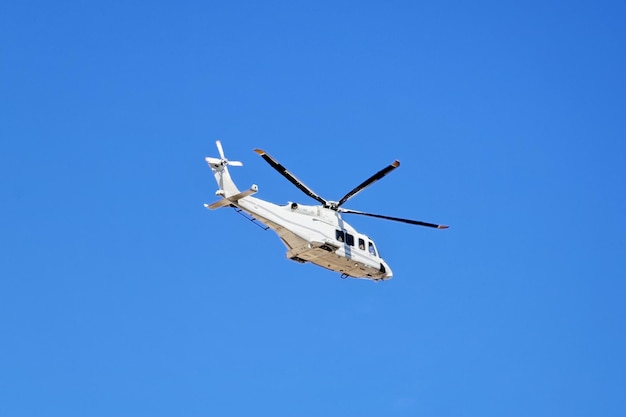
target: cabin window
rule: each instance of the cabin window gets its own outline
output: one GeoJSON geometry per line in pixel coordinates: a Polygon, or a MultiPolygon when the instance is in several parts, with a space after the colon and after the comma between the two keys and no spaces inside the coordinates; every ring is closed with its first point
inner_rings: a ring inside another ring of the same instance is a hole
{"type": "Polygon", "coordinates": [[[336,230],[336,240],[340,242],[344,242],[345,240],[344,236],[344,232],[340,230],[336,230]]]}
{"type": "Polygon", "coordinates": [[[346,233],[346,243],[350,246],[354,246],[354,236],[348,233],[346,233]]]}
{"type": "Polygon", "coordinates": [[[365,250],[365,243],[363,239],[361,238],[358,239],[359,249],[361,250],[365,250]]]}
{"type": "Polygon", "coordinates": [[[370,240],[368,247],[370,254],[374,255],[372,256],[377,256],[376,253],[376,251],[372,242],[370,240]]]}

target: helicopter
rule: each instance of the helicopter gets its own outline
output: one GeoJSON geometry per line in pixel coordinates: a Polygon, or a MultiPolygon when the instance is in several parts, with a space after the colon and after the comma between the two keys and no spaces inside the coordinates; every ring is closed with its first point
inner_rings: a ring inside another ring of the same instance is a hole
{"type": "Polygon", "coordinates": [[[211,169],[219,188],[215,194],[221,199],[211,204],[203,204],[211,210],[223,207],[231,207],[248,215],[250,220],[260,222],[267,229],[272,229],[278,236],[287,248],[286,257],[298,263],[311,263],[332,271],[340,272],[342,278],[358,278],[380,281],[389,280],[393,275],[392,270],[380,255],[372,239],[356,230],[343,219],[343,214],[354,214],[395,221],[445,230],[448,226],[401,218],[369,213],[343,208],[343,204],[363,190],[399,167],[400,163],[397,159],[361,183],[336,202],[324,199],[301,181],[269,154],[261,149],[253,150],[259,155],[273,168],[308,196],[322,204],[320,205],[305,205],[294,202],[279,205],[251,196],[259,191],[255,183],[248,190],[240,191],[233,181],[228,170],[228,166],[239,167],[244,165],[239,161],[230,161],[225,157],[221,141],[216,142],[220,158],[206,157],[205,160],[211,169]]]}

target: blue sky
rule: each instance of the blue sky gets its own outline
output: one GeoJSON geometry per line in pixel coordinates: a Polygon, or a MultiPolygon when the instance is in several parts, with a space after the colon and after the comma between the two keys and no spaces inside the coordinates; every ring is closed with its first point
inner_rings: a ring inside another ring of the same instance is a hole
{"type": "Polygon", "coordinates": [[[300,416],[551,416],[626,415],[626,261],[625,181],[626,177],[626,70],[624,4],[620,2],[314,2],[23,2],[0,5],[0,166],[3,200],[0,210],[0,414],[10,416],[243,416],[251,415],[300,416]],[[230,171],[241,189],[258,183],[258,197],[277,202],[314,203],[270,168],[252,149],[265,149],[326,199],[336,199],[397,157],[402,167],[346,204],[353,209],[449,224],[449,230],[433,230],[354,216],[348,222],[373,237],[396,276],[386,283],[339,279],[339,274],[285,260],[283,246],[272,232],[259,229],[228,209],[209,212],[201,204],[214,201],[216,185],[202,158],[217,155],[214,140],[222,139],[227,156],[246,164],[230,171]]]}

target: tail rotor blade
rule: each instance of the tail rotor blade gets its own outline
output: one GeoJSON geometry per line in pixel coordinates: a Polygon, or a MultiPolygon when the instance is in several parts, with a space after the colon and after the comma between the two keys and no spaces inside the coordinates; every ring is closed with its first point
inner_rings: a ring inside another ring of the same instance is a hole
{"type": "Polygon", "coordinates": [[[224,153],[222,145],[220,140],[217,140],[216,143],[221,160],[222,159],[226,159],[224,155],[224,153]]]}
{"type": "Polygon", "coordinates": [[[221,164],[221,160],[216,158],[208,157],[206,157],[205,160],[209,165],[219,165],[221,164]]]}
{"type": "Polygon", "coordinates": [[[236,166],[240,167],[243,166],[243,163],[239,161],[228,161],[228,165],[231,166],[236,166]]]}

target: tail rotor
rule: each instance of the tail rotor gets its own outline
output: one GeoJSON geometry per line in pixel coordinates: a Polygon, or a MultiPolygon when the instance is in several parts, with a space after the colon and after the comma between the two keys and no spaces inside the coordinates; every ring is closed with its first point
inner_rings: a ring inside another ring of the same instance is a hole
{"type": "Polygon", "coordinates": [[[216,143],[220,158],[206,157],[205,160],[212,168],[216,168],[228,166],[243,166],[243,163],[239,161],[230,161],[225,157],[221,141],[217,140],[216,143]]]}

